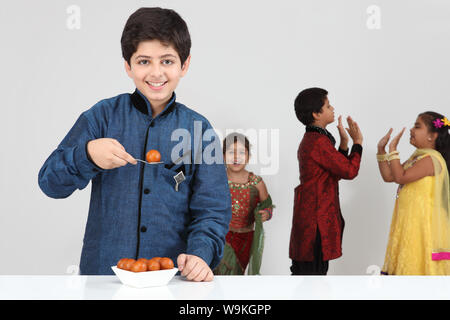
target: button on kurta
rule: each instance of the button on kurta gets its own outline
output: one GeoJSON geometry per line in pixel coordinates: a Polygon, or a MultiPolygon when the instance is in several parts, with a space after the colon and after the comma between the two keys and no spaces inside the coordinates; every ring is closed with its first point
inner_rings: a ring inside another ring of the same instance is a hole
{"type": "Polygon", "coordinates": [[[141,232],[146,232],[147,231],[147,227],[143,226],[141,226],[141,230],[140,228],[141,232]]]}

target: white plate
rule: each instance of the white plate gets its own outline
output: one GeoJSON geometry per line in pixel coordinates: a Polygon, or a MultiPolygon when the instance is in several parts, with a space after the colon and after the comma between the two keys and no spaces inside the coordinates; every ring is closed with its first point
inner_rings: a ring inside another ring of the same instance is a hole
{"type": "Polygon", "coordinates": [[[154,271],[138,272],[134,272],[121,269],[117,268],[117,266],[112,266],[111,268],[123,284],[133,287],[137,288],[141,288],[167,285],[177,272],[179,270],[176,268],[171,269],[154,271]]]}

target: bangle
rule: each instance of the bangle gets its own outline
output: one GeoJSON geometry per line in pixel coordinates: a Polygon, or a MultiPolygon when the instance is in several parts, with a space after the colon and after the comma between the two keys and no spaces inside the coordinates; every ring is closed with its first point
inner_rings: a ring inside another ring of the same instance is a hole
{"type": "Polygon", "coordinates": [[[273,214],[273,209],[272,207],[268,207],[268,208],[262,210],[268,213],[268,217],[267,221],[271,219],[273,214]]]}
{"type": "Polygon", "coordinates": [[[388,155],[386,154],[378,154],[376,155],[377,157],[377,161],[380,162],[388,161],[388,155]]]}
{"type": "Polygon", "coordinates": [[[387,161],[399,160],[400,160],[400,159],[399,155],[394,155],[388,158],[390,159],[387,161]]]}
{"type": "Polygon", "coordinates": [[[391,152],[387,155],[388,159],[388,161],[396,160],[400,160],[399,153],[398,151],[394,151],[392,152],[391,152]]]}

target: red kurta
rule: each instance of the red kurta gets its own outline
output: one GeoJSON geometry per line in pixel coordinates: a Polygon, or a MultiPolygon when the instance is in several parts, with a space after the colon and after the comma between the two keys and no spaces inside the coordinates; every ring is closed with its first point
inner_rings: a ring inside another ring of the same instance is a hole
{"type": "Polygon", "coordinates": [[[352,152],[348,157],[336,150],[328,137],[322,133],[306,131],[298,150],[298,157],[300,169],[300,185],[295,188],[294,208],[289,253],[290,259],[298,261],[313,261],[313,248],[317,229],[319,229],[321,237],[323,257],[324,261],[335,259],[342,255],[341,243],[344,226],[344,220],[340,210],[338,184],[339,179],[352,179],[357,176],[360,164],[361,154],[355,151],[358,148],[352,148],[352,152]]]}

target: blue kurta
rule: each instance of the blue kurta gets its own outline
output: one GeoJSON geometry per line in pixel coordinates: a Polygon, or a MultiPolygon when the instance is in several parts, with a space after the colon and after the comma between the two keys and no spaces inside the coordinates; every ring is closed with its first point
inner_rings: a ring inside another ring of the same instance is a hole
{"type": "Polygon", "coordinates": [[[156,256],[170,257],[176,263],[177,256],[182,253],[192,254],[200,257],[213,268],[218,264],[222,257],[225,238],[231,216],[231,203],[226,174],[219,140],[207,119],[196,112],[175,101],[175,94],[162,112],[153,119],[150,103],[137,89],[133,94],[122,94],[99,102],[83,113],[58,147],[45,162],[39,173],[39,186],[46,195],[53,198],[66,198],[77,189],[84,189],[92,179],[91,198],[80,263],[80,274],[103,275],[112,274],[111,266],[116,264],[120,258],[150,258],[156,256]],[[104,170],[98,167],[87,157],[86,148],[88,141],[100,138],[113,138],[120,142],[133,157],[145,160],[145,154],[152,149],[159,150],[163,164],[147,165],[139,162],[110,170],[104,170]],[[176,192],[174,176],[181,171],[185,174],[186,180],[180,183],[176,192]],[[190,149],[192,154],[178,163],[174,160],[190,149]]]}

